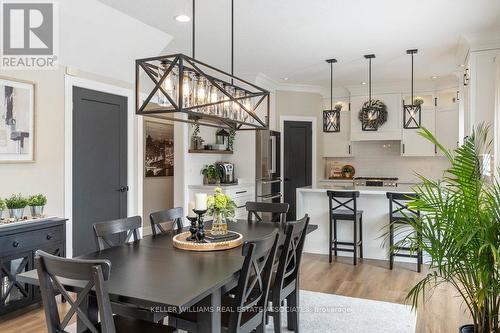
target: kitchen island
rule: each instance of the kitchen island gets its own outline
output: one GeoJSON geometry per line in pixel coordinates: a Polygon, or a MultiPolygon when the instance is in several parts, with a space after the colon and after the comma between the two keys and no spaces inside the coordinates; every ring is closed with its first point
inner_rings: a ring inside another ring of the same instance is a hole
{"type": "MultiPolygon", "coordinates": [[[[311,223],[318,225],[318,229],[315,233],[311,233],[306,239],[304,251],[309,253],[328,254],[329,226],[329,200],[326,194],[327,190],[345,191],[351,191],[355,190],[360,192],[357,203],[358,210],[363,210],[363,246],[364,258],[386,260],[388,259],[388,245],[384,244],[385,238],[384,234],[388,231],[389,211],[389,201],[386,196],[386,192],[400,192],[404,193],[411,192],[411,185],[406,185],[395,187],[379,187],[323,185],[316,187],[304,187],[296,189],[297,215],[299,217],[309,214],[311,223]]],[[[337,226],[338,240],[352,242],[353,236],[353,226],[352,222],[339,220],[337,226]]],[[[412,259],[395,257],[396,261],[412,262],[412,259]]],[[[352,253],[348,252],[339,252],[338,255],[352,257],[352,253]]]]}

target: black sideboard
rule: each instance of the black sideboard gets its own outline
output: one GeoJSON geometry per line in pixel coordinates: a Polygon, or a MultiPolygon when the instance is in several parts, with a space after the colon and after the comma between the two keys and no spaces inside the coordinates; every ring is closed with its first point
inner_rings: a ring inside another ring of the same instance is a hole
{"type": "Polygon", "coordinates": [[[45,220],[25,221],[16,223],[0,225],[0,316],[27,306],[31,304],[40,302],[41,298],[38,288],[34,286],[20,283],[16,281],[16,275],[20,273],[34,269],[34,259],[35,251],[39,249],[52,254],[65,257],[66,235],[65,225],[67,220],[59,218],[50,218],[45,220]]]}

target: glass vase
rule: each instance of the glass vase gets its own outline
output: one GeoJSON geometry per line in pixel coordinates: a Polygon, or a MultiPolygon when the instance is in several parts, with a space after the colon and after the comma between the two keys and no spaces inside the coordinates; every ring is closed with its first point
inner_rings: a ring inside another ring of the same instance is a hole
{"type": "Polygon", "coordinates": [[[211,230],[211,234],[214,235],[226,235],[228,232],[226,218],[223,212],[215,212],[213,216],[213,220],[211,230]]]}

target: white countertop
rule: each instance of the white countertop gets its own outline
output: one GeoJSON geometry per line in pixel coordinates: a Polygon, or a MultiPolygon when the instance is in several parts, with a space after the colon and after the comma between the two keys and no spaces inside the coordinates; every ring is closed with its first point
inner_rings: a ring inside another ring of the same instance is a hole
{"type": "Polygon", "coordinates": [[[403,185],[395,187],[381,187],[359,186],[349,186],[327,185],[321,185],[313,187],[310,186],[297,188],[297,192],[306,193],[324,193],[328,190],[345,191],[358,191],[364,195],[383,195],[385,196],[387,192],[391,192],[404,193],[412,192],[411,187],[407,185],[403,185]]]}

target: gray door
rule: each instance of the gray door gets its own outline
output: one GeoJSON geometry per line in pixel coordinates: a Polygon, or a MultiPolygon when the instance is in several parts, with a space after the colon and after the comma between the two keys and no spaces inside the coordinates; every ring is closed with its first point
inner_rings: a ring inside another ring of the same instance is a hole
{"type": "Polygon", "coordinates": [[[119,96],[86,89],[73,87],[73,217],[73,256],[96,250],[92,227],[93,223],[127,217],[127,97],[119,96]]]}
{"type": "Polygon", "coordinates": [[[312,126],[311,122],[295,121],[284,121],[284,202],[289,203],[290,207],[287,216],[287,220],[296,220],[296,188],[306,186],[312,185],[312,126]]]}

